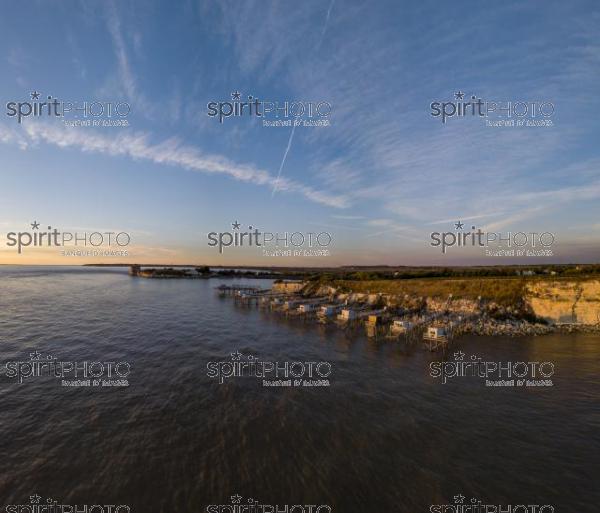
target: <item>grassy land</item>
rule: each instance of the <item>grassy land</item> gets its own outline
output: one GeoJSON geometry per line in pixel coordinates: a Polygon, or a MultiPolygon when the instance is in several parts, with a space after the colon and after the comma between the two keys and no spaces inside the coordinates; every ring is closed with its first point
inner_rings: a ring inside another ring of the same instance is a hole
{"type": "Polygon", "coordinates": [[[344,291],[362,293],[382,293],[403,296],[403,295],[429,297],[446,299],[451,293],[454,299],[466,299],[475,300],[479,297],[486,300],[491,300],[501,305],[508,306],[521,306],[525,292],[526,279],[522,278],[473,278],[463,279],[455,278],[453,279],[421,279],[399,280],[377,280],[361,281],[335,280],[331,285],[344,291]]]}
{"type": "Polygon", "coordinates": [[[321,284],[328,284],[344,292],[367,293],[380,293],[396,295],[401,297],[405,295],[446,299],[451,293],[454,299],[461,299],[476,300],[480,297],[485,300],[493,301],[500,305],[518,307],[523,305],[527,285],[540,281],[547,282],[576,282],[600,278],[596,275],[589,276],[575,276],[565,277],[549,276],[490,278],[481,277],[459,278],[394,279],[380,280],[323,280],[321,284]]]}

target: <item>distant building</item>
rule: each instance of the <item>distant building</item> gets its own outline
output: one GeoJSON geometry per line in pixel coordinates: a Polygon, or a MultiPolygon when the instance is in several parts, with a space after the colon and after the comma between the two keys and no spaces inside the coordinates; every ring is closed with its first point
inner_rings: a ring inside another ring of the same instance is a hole
{"type": "Polygon", "coordinates": [[[381,323],[382,319],[382,316],[378,314],[371,314],[368,316],[368,320],[367,322],[372,325],[376,325],[381,323]]]}
{"type": "Polygon", "coordinates": [[[444,328],[442,327],[428,327],[426,332],[424,336],[425,339],[434,340],[441,340],[446,339],[446,332],[444,328]]]}
{"type": "Polygon", "coordinates": [[[411,329],[412,325],[410,322],[403,320],[394,320],[392,324],[391,329],[392,333],[399,334],[405,333],[409,330],[411,329]]]}
{"type": "Polygon", "coordinates": [[[341,312],[338,317],[342,320],[346,321],[355,319],[357,315],[355,310],[348,308],[344,308],[341,312]]]}
{"type": "Polygon", "coordinates": [[[320,308],[320,312],[319,310],[320,315],[329,317],[333,315],[339,311],[341,307],[338,305],[334,305],[328,304],[330,305],[322,305],[320,308]]]}

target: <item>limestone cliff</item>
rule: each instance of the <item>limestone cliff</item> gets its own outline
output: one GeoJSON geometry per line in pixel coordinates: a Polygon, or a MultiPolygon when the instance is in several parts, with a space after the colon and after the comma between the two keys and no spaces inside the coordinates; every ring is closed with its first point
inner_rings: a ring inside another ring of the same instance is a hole
{"type": "Polygon", "coordinates": [[[596,324],[600,322],[600,280],[580,281],[545,280],[533,282],[527,285],[526,300],[531,307],[536,316],[543,318],[552,323],[563,323],[596,324]]]}

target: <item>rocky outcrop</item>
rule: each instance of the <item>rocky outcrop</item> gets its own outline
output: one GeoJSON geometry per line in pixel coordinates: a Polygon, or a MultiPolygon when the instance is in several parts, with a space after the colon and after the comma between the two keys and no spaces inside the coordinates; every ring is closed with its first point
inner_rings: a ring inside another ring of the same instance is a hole
{"type": "Polygon", "coordinates": [[[526,300],[535,315],[552,323],[572,323],[593,325],[600,323],[600,280],[578,281],[547,280],[533,282],[527,285],[526,300]]]}
{"type": "Polygon", "coordinates": [[[434,298],[426,298],[427,310],[434,312],[442,312],[446,311],[461,314],[474,314],[480,310],[479,301],[463,299],[450,300],[442,300],[434,298]]]}
{"type": "MultiPolygon", "coordinates": [[[[531,280],[525,287],[523,295],[519,295],[514,305],[502,305],[488,299],[470,299],[422,297],[403,295],[346,292],[342,293],[329,285],[316,285],[313,290],[306,292],[320,296],[330,296],[341,302],[357,305],[384,306],[402,311],[427,312],[434,314],[460,315],[464,318],[480,316],[502,323],[511,322],[524,322],[535,323],[542,320],[552,325],[570,325],[575,329],[590,327],[595,330],[600,327],[600,280],[579,280],[546,279],[542,280],[531,280]]],[[[523,332],[522,326],[512,325],[505,330],[519,332],[523,332]]],[[[484,332],[494,331],[495,325],[479,329],[484,332]]],[[[538,326],[535,330],[546,330],[538,326]]]]}

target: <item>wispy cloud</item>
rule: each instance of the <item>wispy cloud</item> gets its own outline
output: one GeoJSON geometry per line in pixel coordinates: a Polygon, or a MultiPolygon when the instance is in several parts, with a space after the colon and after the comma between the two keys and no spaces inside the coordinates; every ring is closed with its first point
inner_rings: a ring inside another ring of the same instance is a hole
{"type": "Polygon", "coordinates": [[[0,143],[9,144],[14,144],[18,145],[21,149],[25,150],[28,146],[29,142],[26,137],[25,137],[17,131],[0,124],[0,143]]]}
{"type": "Polygon", "coordinates": [[[174,166],[204,173],[227,175],[237,180],[263,186],[274,187],[276,183],[279,190],[300,194],[312,201],[332,207],[341,208],[348,206],[348,200],[344,196],[329,194],[293,180],[284,178],[278,179],[266,171],[249,164],[238,164],[222,156],[207,154],[195,147],[182,144],[174,137],[155,144],[151,143],[149,134],[140,133],[129,134],[119,137],[110,137],[95,131],[70,130],[46,123],[32,123],[24,124],[23,130],[12,130],[0,124],[0,141],[19,145],[22,149],[31,144],[42,142],[65,148],[74,148],[86,152],[100,153],[112,156],[125,156],[134,159],[147,160],[157,164],[174,166]]]}
{"type": "Polygon", "coordinates": [[[347,220],[361,220],[366,218],[364,216],[352,215],[332,215],[331,217],[338,219],[347,220]]]}
{"type": "Polygon", "coordinates": [[[311,222],[306,223],[313,226],[317,226],[325,228],[331,228],[343,231],[351,230],[352,231],[363,231],[364,229],[363,227],[334,224],[323,222],[311,222]]]}
{"type": "Polygon", "coordinates": [[[492,217],[496,217],[504,215],[504,212],[496,212],[492,213],[471,215],[466,216],[464,215],[458,215],[452,218],[441,220],[432,221],[427,223],[431,225],[440,224],[444,224],[453,223],[459,221],[468,221],[486,218],[492,217]]]}
{"type": "Polygon", "coordinates": [[[415,228],[415,227],[399,223],[391,219],[383,218],[379,219],[372,219],[367,221],[365,225],[376,228],[380,228],[380,231],[369,233],[368,237],[378,237],[385,236],[389,238],[402,238],[414,242],[423,243],[423,238],[420,238],[421,232],[415,228]]]}
{"type": "MultiPolygon", "coordinates": [[[[148,101],[139,85],[139,81],[134,72],[132,67],[128,49],[123,35],[122,22],[122,17],[118,11],[117,5],[114,0],[111,0],[106,3],[106,26],[111,38],[116,59],[117,65],[118,82],[123,93],[127,99],[138,107],[138,111],[149,115],[153,115],[155,111],[152,106],[151,102],[148,101]]],[[[134,32],[133,41],[134,50],[139,53],[141,52],[142,39],[139,32],[134,32]]]]}
{"type": "Polygon", "coordinates": [[[532,217],[547,209],[547,207],[541,206],[535,206],[537,207],[526,208],[516,212],[511,215],[508,215],[497,221],[484,225],[485,231],[491,232],[503,229],[503,228],[517,225],[517,223],[522,223],[523,221],[532,217]]]}
{"type": "MultiPolygon", "coordinates": [[[[296,97],[324,98],[333,104],[332,127],[303,135],[318,151],[307,152],[309,167],[323,186],[342,194],[354,203],[369,203],[377,216],[397,215],[402,222],[441,224],[450,219],[500,221],[514,212],[528,209],[518,194],[534,194],[537,200],[544,201],[535,191],[546,177],[560,177],[562,168],[577,167],[566,180],[581,180],[588,171],[575,163],[583,153],[567,158],[580,145],[583,116],[575,124],[562,117],[552,129],[488,129],[480,119],[462,119],[444,126],[428,115],[428,102],[448,97],[456,85],[448,82],[448,69],[453,69],[464,88],[488,100],[553,100],[564,114],[573,106],[573,96],[560,93],[565,87],[573,88],[561,70],[566,66],[582,75],[577,88],[590,98],[592,85],[597,83],[597,33],[593,33],[594,19],[575,15],[571,22],[581,28],[581,37],[570,38],[568,48],[537,34],[527,35],[511,46],[485,44],[485,51],[471,57],[469,66],[458,64],[473,35],[467,29],[457,30],[442,22],[448,11],[432,13],[431,20],[399,37],[394,14],[353,4],[338,10],[330,1],[324,25],[319,25],[318,40],[326,29],[331,40],[344,42],[315,57],[305,40],[298,40],[296,30],[281,30],[290,26],[303,27],[303,34],[314,34],[314,20],[323,16],[323,3],[308,2],[303,8],[292,8],[282,19],[273,7],[268,12],[261,34],[250,33],[243,27],[234,28],[234,45],[242,61],[250,65],[249,72],[256,73],[267,67],[289,86],[296,97]],[[539,57],[551,51],[557,72],[550,75],[539,57]],[[491,82],[472,70],[486,70],[499,78],[491,82]],[[336,23],[329,23],[335,7],[336,23]],[[352,37],[343,31],[352,26],[352,37]],[[499,206],[489,205],[492,197],[499,206]]],[[[469,26],[476,26],[478,33],[496,33],[498,20],[521,16],[532,8],[501,4],[493,7],[494,17],[489,18],[476,9],[468,13],[469,26]]],[[[564,27],[551,21],[549,31],[563,33],[564,27]]],[[[560,12],[570,9],[555,7],[556,20],[561,19],[560,12]]],[[[416,7],[415,17],[424,12],[416,7]]]]}

